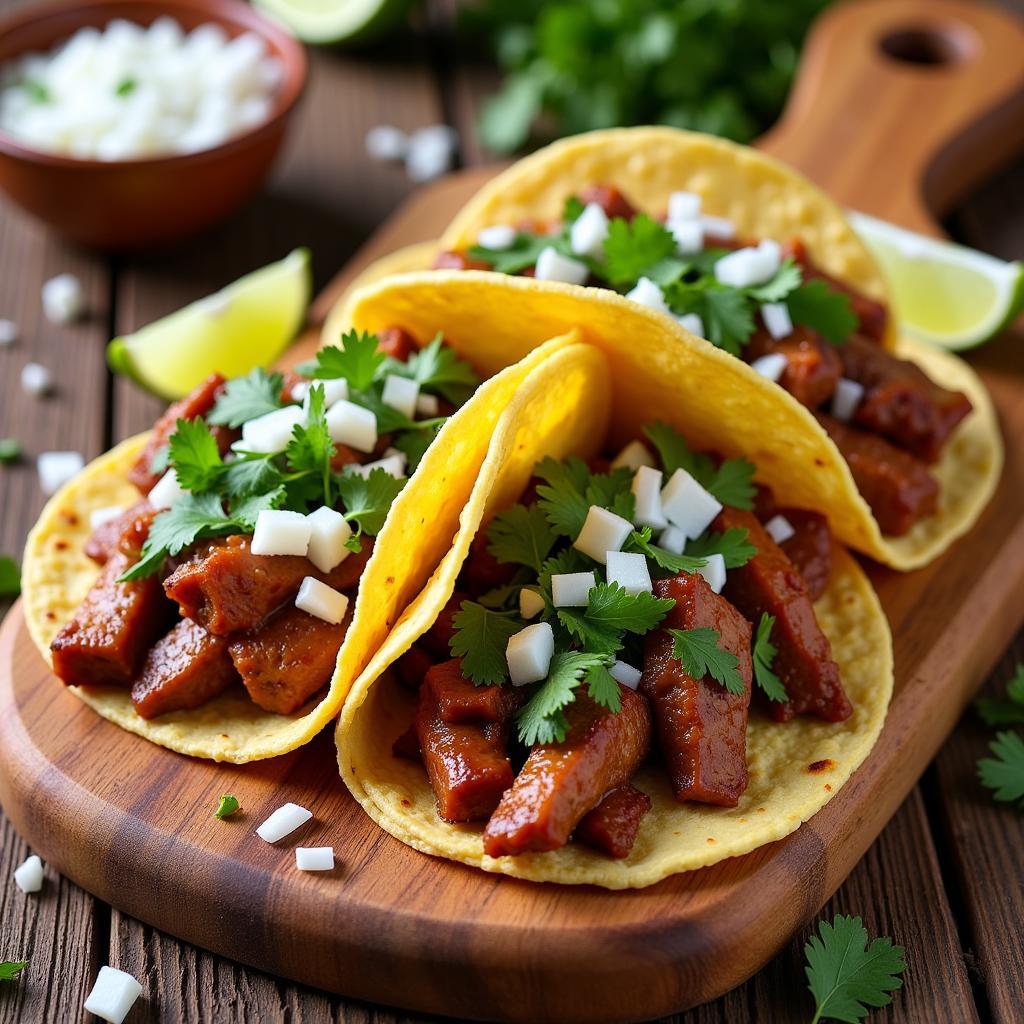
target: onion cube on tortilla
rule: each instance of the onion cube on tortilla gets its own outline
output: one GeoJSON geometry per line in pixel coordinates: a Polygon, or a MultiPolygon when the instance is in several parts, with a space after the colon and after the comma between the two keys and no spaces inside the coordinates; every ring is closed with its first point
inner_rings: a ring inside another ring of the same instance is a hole
{"type": "Polygon", "coordinates": [[[634,522],[639,525],[660,528],[668,525],[661,506],[662,471],[646,466],[642,466],[637,469],[632,482],[631,490],[635,500],[635,509],[634,522]]]}
{"type": "Polygon", "coordinates": [[[570,233],[570,247],[575,254],[595,257],[600,257],[609,232],[609,220],[602,206],[595,202],[588,204],[572,226],[570,233]]]}
{"type": "Polygon", "coordinates": [[[725,584],[726,578],[726,568],[723,555],[719,552],[706,556],[706,564],[698,569],[698,573],[703,577],[715,593],[720,593],[725,584]]]}
{"type": "Polygon", "coordinates": [[[38,855],[31,855],[14,871],[13,876],[16,885],[22,892],[27,894],[39,892],[43,886],[44,875],[42,862],[38,855]]]}
{"type": "Polygon", "coordinates": [[[632,524],[614,513],[599,506],[591,505],[581,531],[572,546],[602,564],[605,563],[607,551],[620,550],[633,529],[632,524]]]}
{"type": "Polygon", "coordinates": [[[327,506],[322,506],[306,516],[310,530],[307,557],[321,572],[328,573],[352,553],[346,545],[352,535],[352,528],[341,513],[327,506]]]}
{"type": "Polygon", "coordinates": [[[433,395],[421,393],[417,398],[416,407],[416,415],[425,418],[434,418],[438,416],[440,411],[439,399],[433,395]]]}
{"type": "Polygon", "coordinates": [[[682,327],[690,333],[698,337],[705,338],[705,329],[703,321],[699,314],[693,313],[688,313],[675,317],[675,318],[682,327]]]}
{"type": "Polygon", "coordinates": [[[512,225],[493,225],[479,230],[477,237],[477,245],[492,250],[499,251],[508,250],[515,242],[518,233],[512,225]]]}
{"type": "Polygon", "coordinates": [[[658,539],[658,545],[673,554],[681,555],[685,547],[687,537],[678,527],[670,525],[663,530],[658,539]]]}
{"type": "Polygon", "coordinates": [[[837,419],[847,423],[853,416],[864,395],[864,388],[860,383],[846,378],[840,378],[837,383],[833,395],[831,407],[832,415],[837,419]]]}
{"type": "Polygon", "coordinates": [[[396,478],[401,478],[406,474],[407,456],[403,453],[397,452],[382,459],[360,465],[354,463],[348,471],[367,478],[375,469],[381,469],[396,478]]]}
{"type": "Polygon", "coordinates": [[[169,468],[149,492],[148,500],[153,507],[158,510],[169,509],[175,501],[186,493],[180,485],[175,470],[169,468]]]}
{"type": "Polygon", "coordinates": [[[293,803],[287,803],[273,812],[256,830],[257,836],[269,843],[274,843],[285,837],[310,820],[313,816],[311,811],[293,803]]]}
{"type": "Polygon", "coordinates": [[[717,260],[714,266],[715,277],[722,284],[738,288],[745,288],[766,282],[777,272],[780,261],[776,243],[776,248],[746,247],[735,250],[717,260]]]}
{"type": "Polygon", "coordinates": [[[681,530],[688,539],[696,538],[707,528],[722,509],[722,505],[685,470],[681,468],[675,471],[662,492],[662,508],[667,519],[681,530]]]}
{"type": "Polygon", "coordinates": [[[695,220],[700,216],[702,199],[698,194],[686,191],[671,192],[668,202],[667,221],[688,221],[695,220]]]}
{"type": "Polygon", "coordinates": [[[386,405],[397,410],[409,419],[414,418],[419,389],[419,384],[412,379],[393,374],[388,374],[385,379],[381,401],[386,405]]]}
{"type": "Polygon", "coordinates": [[[371,452],[377,444],[377,416],[370,410],[346,400],[340,400],[327,411],[326,417],[329,434],[334,442],[348,445],[359,452],[371,452]]]}
{"type": "Polygon", "coordinates": [[[335,865],[333,847],[304,848],[298,847],[295,851],[297,869],[305,871],[332,871],[335,865]]]}
{"type": "Polygon", "coordinates": [[[609,551],[606,556],[607,562],[607,582],[619,585],[630,595],[654,592],[646,557],[642,554],[618,551],[609,551]]]}
{"type": "Polygon", "coordinates": [[[722,217],[708,215],[704,214],[699,218],[706,234],[725,240],[729,240],[735,237],[736,231],[735,226],[732,221],[722,217]]]}
{"type": "Polygon", "coordinates": [[[127,973],[108,966],[102,966],[95,983],[84,1005],[86,1012],[93,1014],[110,1024],[121,1024],[142,992],[142,986],[134,977],[127,973]]]}
{"type": "Polygon", "coordinates": [[[776,544],[781,544],[795,535],[795,530],[789,521],[783,515],[779,514],[769,519],[764,525],[766,531],[776,544]]]}
{"type": "Polygon", "coordinates": [[[535,590],[524,587],[519,591],[519,606],[520,616],[525,619],[531,619],[537,616],[544,608],[545,602],[542,596],[535,590]]]}
{"type": "Polygon", "coordinates": [[[596,585],[595,572],[587,572],[556,574],[552,574],[551,579],[552,601],[555,607],[587,607],[589,591],[596,585]]]}
{"type": "Polygon", "coordinates": [[[90,530],[94,531],[100,526],[117,518],[125,511],[123,507],[119,506],[107,506],[100,508],[91,510],[89,514],[89,520],[90,530]]]}
{"type": "Polygon", "coordinates": [[[630,689],[636,690],[642,676],[641,671],[625,662],[619,660],[615,660],[609,669],[609,673],[616,681],[630,689]]]}
{"type": "Polygon", "coordinates": [[[303,424],[307,414],[298,406],[287,406],[247,421],[242,426],[241,439],[233,445],[236,449],[264,454],[276,453],[284,450],[291,439],[294,427],[303,424]]]}
{"type": "Polygon", "coordinates": [[[672,234],[676,244],[676,250],[679,255],[691,255],[701,251],[704,246],[704,224],[698,220],[670,220],[666,226],[672,234]]]}
{"type": "Polygon", "coordinates": [[[37,470],[40,486],[43,493],[48,496],[54,494],[60,487],[83,469],[85,464],[83,456],[79,452],[67,451],[42,452],[37,459],[37,470]]]}
{"type": "Polygon", "coordinates": [[[767,379],[777,383],[789,363],[784,353],[770,353],[756,359],[750,363],[751,369],[767,379]]]}
{"type": "Polygon", "coordinates": [[[632,441],[627,444],[611,462],[611,469],[626,468],[635,470],[643,466],[655,467],[656,463],[653,455],[647,447],[640,441],[632,441]]]}
{"type": "Polygon", "coordinates": [[[275,510],[265,509],[258,512],[250,548],[251,554],[266,556],[296,555],[303,556],[307,555],[311,532],[311,526],[306,516],[301,513],[287,510],[275,510]]]}
{"type": "Polygon", "coordinates": [[[333,625],[339,625],[344,618],[350,601],[347,596],[313,577],[304,577],[295,599],[295,607],[333,625]]]}
{"type": "Polygon", "coordinates": [[[321,386],[324,391],[324,406],[328,409],[338,402],[348,398],[348,382],[342,378],[318,380],[307,382],[299,382],[292,387],[292,395],[293,399],[302,401],[303,410],[308,417],[309,408],[309,394],[314,386],[321,386]]]}
{"type": "Polygon", "coordinates": [[[661,289],[655,282],[646,277],[641,277],[633,289],[626,293],[625,297],[647,308],[660,312],[666,313],[670,312],[661,289]]]}
{"type": "Polygon", "coordinates": [[[542,250],[537,259],[535,267],[535,279],[561,282],[578,285],[585,284],[590,272],[586,264],[562,255],[555,249],[549,246],[542,250]]]}
{"type": "Polygon", "coordinates": [[[793,331],[793,326],[788,307],[784,302],[764,303],[760,308],[761,317],[770,335],[776,340],[788,337],[793,331]]]}
{"type": "Polygon", "coordinates": [[[509,638],[506,649],[506,658],[512,685],[519,686],[541,681],[547,676],[554,650],[554,640],[552,626],[546,622],[541,622],[526,627],[509,638]]]}

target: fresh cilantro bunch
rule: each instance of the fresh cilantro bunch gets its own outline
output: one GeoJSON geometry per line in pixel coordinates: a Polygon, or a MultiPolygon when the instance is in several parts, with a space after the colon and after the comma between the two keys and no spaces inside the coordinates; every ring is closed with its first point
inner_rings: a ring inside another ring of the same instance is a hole
{"type": "Polygon", "coordinates": [[[783,5],[747,0],[713,3],[702,0],[678,0],[670,5],[654,0],[591,0],[584,2],[529,0],[485,0],[464,8],[462,28],[476,39],[486,38],[507,74],[500,91],[484,106],[478,128],[485,145],[499,152],[510,152],[526,144],[539,121],[555,136],[620,125],[663,124],[704,131],[746,142],[769,127],[781,111],[806,29],[828,0],[791,0],[783,5]]]}
{"type": "Polygon", "coordinates": [[[337,473],[331,464],[338,452],[327,425],[323,380],[345,379],[350,400],[375,412],[379,434],[392,433],[394,445],[406,453],[412,470],[445,420],[441,417],[413,421],[381,400],[386,376],[396,374],[417,380],[422,391],[437,394],[456,405],[465,400],[479,382],[471,366],[442,344],[440,336],[403,364],[381,352],[376,335],[351,332],[342,337],[340,346],[321,348],[315,360],[298,368],[301,374],[311,379],[304,422],[296,425],[283,453],[236,451],[225,461],[209,425],[238,428],[248,421],[282,408],[283,375],[258,369],[228,382],[206,419],[180,420],[158,460],[164,469],[172,467],[185,494],[154,519],[139,561],[120,578],[124,581],[144,578],[158,571],[168,556],[174,556],[200,540],[253,531],[260,510],[285,509],[306,513],[311,507],[343,505],[345,516],[357,528],[348,545],[358,552],[362,535],[375,536],[383,526],[386,515],[405,482],[378,467],[365,476],[349,467],[337,473]]]}
{"type": "MultiPolygon", "coordinates": [[[[977,772],[982,785],[991,790],[995,800],[1017,804],[1018,809],[1024,810],[1024,741],[1016,731],[1002,730],[988,746],[992,757],[980,759],[977,764],[977,772]]],[[[981,698],[976,702],[976,708],[987,725],[992,726],[1024,725],[1024,664],[1018,664],[1013,676],[1007,684],[1005,699],[981,698]]]]}
{"type": "Polygon", "coordinates": [[[13,961],[4,961],[0,963],[0,981],[8,981],[13,980],[18,977],[22,970],[28,965],[28,961],[17,962],[13,961]]]}
{"type": "MultiPolygon", "coordinates": [[[[603,507],[630,521],[634,517],[633,472],[624,468],[595,473],[577,456],[561,462],[546,458],[535,467],[537,501],[529,505],[517,504],[497,514],[487,530],[488,552],[500,563],[518,567],[513,583],[463,604],[453,621],[452,655],[461,658],[464,675],[480,686],[507,682],[507,640],[529,624],[518,612],[519,590],[529,586],[544,601],[540,619],[552,625],[556,647],[547,678],[537,685],[518,716],[518,736],[523,745],[563,741],[569,727],[565,712],[583,683],[593,701],[616,712],[620,709],[619,687],[608,671],[618,656],[628,661],[640,660],[642,637],[659,625],[674,605],[672,599],[659,599],[649,593],[629,594],[621,587],[600,578],[604,567],[572,546],[581,531],[591,506],[603,507]],[[597,584],[589,591],[586,608],[554,607],[550,580],[556,574],[594,571],[597,584]]],[[[753,465],[740,459],[717,464],[708,456],[692,452],[678,433],[660,422],[646,429],[668,474],[685,467],[723,503],[748,508],[753,504],[753,465]]],[[[756,553],[743,529],[707,532],[679,556],[652,543],[650,527],[632,530],[622,550],[646,555],[656,576],[698,571],[710,554],[721,553],[730,567],[740,567],[756,553]]],[[[709,674],[732,692],[743,692],[735,656],[719,648],[720,635],[712,629],[671,630],[676,639],[675,655],[695,678],[709,674]]],[[[759,630],[755,659],[761,678],[785,692],[770,670],[775,651],[769,640],[771,620],[759,630]]]]}
{"type": "Polygon", "coordinates": [[[598,283],[624,293],[632,289],[643,276],[660,286],[668,307],[677,315],[695,313],[701,317],[709,341],[738,357],[754,332],[758,308],[765,303],[785,302],[794,324],[806,325],[834,344],[842,343],[855,330],[857,321],[847,296],[830,288],[823,280],[803,281],[801,269],[792,259],[784,260],[773,277],[762,284],[740,288],[720,283],[714,275],[714,265],[727,251],[713,248],[688,256],[677,255],[675,238],[665,226],[642,212],[630,220],[612,218],[601,258],[581,256],[572,252],[569,238],[572,224],[583,208],[574,196],[566,204],[561,226],[551,234],[520,232],[511,248],[497,251],[478,246],[469,249],[470,257],[490,262],[497,272],[515,274],[534,264],[544,248],[552,246],[563,255],[585,263],[598,283]]]}

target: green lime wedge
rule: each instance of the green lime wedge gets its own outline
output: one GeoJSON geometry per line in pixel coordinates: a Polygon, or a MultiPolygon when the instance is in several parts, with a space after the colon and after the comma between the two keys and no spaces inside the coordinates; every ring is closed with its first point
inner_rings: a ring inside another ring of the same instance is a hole
{"type": "Polygon", "coordinates": [[[1009,324],[1024,306],[1024,263],[1006,262],[975,250],[918,234],[858,212],[849,211],[850,221],[882,267],[890,284],[895,314],[902,329],[924,341],[949,350],[969,349],[987,341],[1009,324]]]}
{"type": "Polygon", "coordinates": [[[416,0],[253,0],[255,6],[282,24],[300,39],[311,44],[334,44],[363,42],[379,36],[402,20],[411,8],[416,0]]]}
{"type": "Polygon", "coordinates": [[[280,261],[246,275],[215,294],[191,304],[131,334],[113,339],[107,347],[107,362],[113,371],[129,376],[150,391],[168,400],[182,397],[214,371],[228,377],[240,376],[255,368],[271,366],[302,327],[310,299],[312,286],[309,250],[299,248],[280,261]]]}

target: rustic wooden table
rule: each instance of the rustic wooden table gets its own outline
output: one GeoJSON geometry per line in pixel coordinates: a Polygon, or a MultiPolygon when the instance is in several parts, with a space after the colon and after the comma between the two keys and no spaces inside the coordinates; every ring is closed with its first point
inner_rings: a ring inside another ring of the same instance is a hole
{"type": "MultiPolygon", "coordinates": [[[[173,251],[148,257],[103,258],[69,247],[0,200],[0,315],[21,325],[21,341],[0,353],[0,436],[17,436],[27,449],[23,465],[0,468],[0,551],[18,552],[44,501],[37,484],[33,456],[48,449],[78,449],[88,458],[151,424],[162,404],[106,370],[103,345],[111,335],[133,329],[302,244],[312,247],[317,284],[323,284],[413,187],[401,169],[370,162],[362,146],[366,129],[384,121],[408,129],[445,120],[462,131],[461,162],[474,165],[484,159],[471,128],[478,104],[492,76],[462,61],[447,32],[451,2],[433,4],[421,33],[358,57],[315,52],[309,89],[278,170],[260,198],[218,230],[173,251]],[[73,327],[55,327],[42,318],[38,291],[43,280],[67,270],[85,283],[91,315],[73,327]],[[19,388],[20,368],[31,359],[48,366],[56,378],[56,393],[47,399],[28,397],[19,388]]],[[[1024,817],[994,804],[975,779],[974,763],[985,751],[987,732],[968,714],[899,812],[823,912],[860,914],[872,934],[890,934],[908,950],[905,986],[893,1006],[872,1016],[873,1021],[929,1022],[1020,1021],[1024,1002],[1024,817]]],[[[22,980],[0,986],[0,1022],[77,1021],[87,1018],[81,1007],[101,964],[112,964],[140,978],[146,992],[127,1020],[142,1021],[408,1021],[422,1019],[325,995],[229,962],[141,925],[52,873],[39,897],[25,898],[11,883],[11,873],[30,851],[0,815],[0,959],[30,959],[22,980]]],[[[679,1022],[806,1021],[810,1014],[802,971],[805,931],[751,981],[711,1004],[672,1019],[679,1022]]],[[[1010,259],[1024,257],[1024,161],[1010,168],[962,206],[948,226],[962,240],[1010,259]]],[[[1023,631],[986,684],[987,692],[998,693],[1024,654],[1023,631]]],[[[0,0],[1,10],[24,0],[0,0]]]]}

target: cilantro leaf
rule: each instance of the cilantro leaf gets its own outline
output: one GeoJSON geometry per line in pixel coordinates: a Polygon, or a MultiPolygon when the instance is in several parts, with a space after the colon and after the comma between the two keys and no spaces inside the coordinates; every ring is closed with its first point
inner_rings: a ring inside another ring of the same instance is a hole
{"type": "Polygon", "coordinates": [[[975,701],[976,710],[988,726],[1017,725],[1024,724],[1024,664],[1017,664],[1014,675],[1008,683],[1006,689],[1008,699],[982,697],[975,701]]]}
{"type": "Polygon", "coordinates": [[[469,362],[460,358],[453,349],[443,344],[442,334],[438,334],[427,346],[412,355],[406,363],[390,360],[388,367],[389,371],[415,380],[423,390],[437,393],[455,405],[462,405],[480,384],[479,376],[469,362]]]}
{"type": "Polygon", "coordinates": [[[215,812],[215,817],[222,820],[235,814],[240,808],[239,802],[235,796],[226,794],[220,796],[217,810],[215,812]]]}
{"type": "Polygon", "coordinates": [[[376,335],[352,330],[342,335],[340,346],[329,346],[319,349],[313,361],[302,364],[296,369],[301,375],[316,379],[345,379],[352,391],[365,391],[374,381],[380,368],[387,360],[386,354],[379,349],[379,342],[376,335]]]}
{"type": "Polygon", "coordinates": [[[606,508],[631,521],[635,513],[635,498],[631,490],[633,471],[624,467],[601,474],[591,474],[584,493],[588,505],[596,505],[606,508]]]}
{"type": "Polygon", "coordinates": [[[256,520],[260,511],[279,508],[284,504],[287,493],[285,487],[279,485],[271,491],[260,494],[249,495],[232,503],[230,507],[230,518],[235,525],[245,532],[252,532],[255,528],[256,520]]]}
{"type": "Polygon", "coordinates": [[[223,485],[228,497],[236,499],[273,490],[280,486],[283,480],[281,472],[269,457],[242,457],[225,464],[223,479],[223,485]]]}
{"type": "Polygon", "coordinates": [[[462,671],[477,685],[502,684],[508,677],[506,650],[509,638],[522,628],[520,622],[511,613],[494,611],[474,602],[464,601],[452,620],[454,632],[449,644],[452,655],[462,659],[462,671]]]}
{"type": "Polygon", "coordinates": [[[28,964],[28,961],[16,962],[8,961],[0,962],[0,981],[7,981],[14,980],[28,964]]]}
{"type": "Polygon", "coordinates": [[[608,709],[614,713],[618,713],[621,709],[621,692],[618,683],[604,665],[596,665],[587,672],[586,679],[588,696],[598,704],[608,709]]]}
{"type": "Polygon", "coordinates": [[[178,419],[174,433],[168,439],[168,462],[173,466],[180,486],[186,490],[198,494],[211,490],[218,484],[224,471],[224,465],[216,441],[205,421],[198,418],[190,420],[178,419]]]}
{"type": "Polygon", "coordinates": [[[852,310],[849,296],[834,290],[823,280],[816,279],[805,283],[788,295],[786,302],[792,321],[797,324],[802,324],[816,331],[832,344],[841,344],[857,329],[858,321],[852,310]]]}
{"type": "Polygon", "coordinates": [[[584,461],[574,456],[560,463],[550,457],[537,464],[533,473],[547,483],[537,486],[538,504],[544,512],[557,534],[574,539],[579,535],[587,516],[590,504],[584,495],[590,479],[590,473],[584,461]]]}
{"type": "Polygon", "coordinates": [[[697,480],[721,503],[742,510],[752,510],[756,489],[753,478],[757,468],[754,464],[742,458],[724,460],[709,477],[697,480]]]}
{"type": "Polygon", "coordinates": [[[700,305],[697,311],[701,316],[708,341],[735,356],[740,356],[742,346],[746,344],[754,330],[755,324],[751,304],[742,291],[724,286],[713,286],[709,284],[703,291],[700,305]]]}
{"type": "Polygon", "coordinates": [[[748,295],[760,303],[771,303],[780,301],[801,285],[802,281],[802,272],[791,256],[783,261],[773,277],[766,282],[746,289],[748,295]]]}
{"type": "Polygon", "coordinates": [[[722,636],[715,630],[704,626],[688,630],[668,629],[674,640],[673,657],[680,661],[686,673],[698,681],[708,675],[724,686],[727,691],[738,696],[745,692],[745,684],[738,671],[739,660],[735,655],[719,646],[722,636]]]}
{"type": "Polygon", "coordinates": [[[490,542],[487,549],[500,563],[509,563],[527,566],[539,574],[556,541],[556,535],[541,508],[536,504],[528,506],[517,504],[497,514],[488,529],[487,535],[490,542]]]}
{"type": "Polygon", "coordinates": [[[572,224],[581,216],[586,206],[578,196],[572,195],[565,200],[563,205],[562,218],[562,223],[572,224]]]}
{"type": "Polygon", "coordinates": [[[994,758],[984,758],[978,761],[977,768],[979,779],[986,788],[993,790],[993,797],[999,801],[1016,802],[1019,809],[1024,809],[1024,743],[1019,734],[1009,731],[998,732],[996,738],[988,746],[994,758]]]}
{"type": "Polygon", "coordinates": [[[18,440],[14,438],[5,438],[0,440],[0,464],[8,464],[16,462],[21,458],[22,452],[22,446],[18,440]]]}
{"type": "Polygon", "coordinates": [[[165,473],[168,467],[169,457],[169,449],[167,444],[162,444],[155,452],[151,460],[148,468],[151,475],[159,477],[165,473]]]}
{"type": "Polygon", "coordinates": [[[641,276],[646,276],[648,269],[675,254],[676,246],[674,236],[666,227],[645,214],[639,213],[630,221],[620,218],[614,218],[610,221],[604,245],[604,263],[601,272],[614,288],[626,288],[635,284],[641,276]]]}
{"type": "Polygon", "coordinates": [[[697,538],[686,541],[686,555],[705,559],[712,554],[723,554],[726,569],[740,568],[756,555],[757,550],[749,540],[748,531],[744,528],[734,527],[721,532],[706,531],[697,538]]]}
{"type": "Polygon", "coordinates": [[[681,433],[662,421],[657,421],[643,427],[644,433],[654,446],[658,454],[666,480],[678,469],[682,468],[699,481],[714,472],[715,467],[714,460],[709,456],[692,451],[681,433]]]}
{"type": "Polygon", "coordinates": [[[776,620],[774,616],[763,613],[757,626],[752,649],[752,655],[754,678],[769,699],[775,702],[784,702],[788,700],[788,695],[782,682],[772,670],[772,664],[777,651],[776,646],[771,643],[770,636],[776,620]]]}
{"type": "Polygon", "coordinates": [[[621,648],[623,635],[626,631],[641,637],[655,627],[673,607],[675,601],[655,598],[651,593],[629,594],[616,583],[599,582],[589,591],[587,608],[558,608],[558,619],[588,652],[614,656],[621,648]]]}
{"type": "Polygon", "coordinates": [[[809,988],[816,1001],[816,1011],[811,1024],[824,1019],[840,1021],[846,1024],[858,1024],[870,1013],[869,1009],[888,1005],[892,998],[891,993],[903,986],[899,976],[906,967],[903,947],[894,946],[890,938],[876,938],[868,944],[868,935],[860,917],[837,915],[830,924],[825,921],[819,922],[819,935],[812,935],[804,950],[807,961],[805,969],[809,988]]]}
{"type": "Polygon", "coordinates": [[[306,423],[294,425],[292,436],[286,447],[285,456],[289,469],[296,473],[310,472],[323,483],[323,504],[329,507],[333,505],[331,482],[331,463],[337,450],[330,435],[325,415],[325,391],[322,384],[313,384],[309,389],[306,423]]]}
{"type": "Polygon", "coordinates": [[[493,271],[506,274],[517,274],[529,267],[534,266],[542,251],[549,247],[553,247],[564,255],[575,257],[564,244],[560,245],[557,236],[535,235],[521,231],[510,247],[502,250],[490,249],[477,245],[469,248],[468,254],[471,259],[482,261],[490,264],[493,271]]]}
{"type": "Polygon", "coordinates": [[[0,600],[10,598],[17,597],[21,591],[20,569],[17,562],[11,556],[1,555],[0,560],[0,600]]]}
{"type": "Polygon", "coordinates": [[[603,656],[583,652],[564,651],[556,653],[552,659],[547,677],[539,686],[529,701],[517,714],[519,740],[526,746],[562,742],[567,735],[569,726],[563,709],[575,700],[576,687],[583,676],[604,663],[603,656]]]}
{"type": "Polygon", "coordinates": [[[335,479],[344,505],[346,519],[357,523],[360,533],[376,536],[382,528],[392,504],[406,482],[404,478],[396,478],[382,468],[375,468],[366,476],[350,471],[335,479]]]}
{"type": "Polygon", "coordinates": [[[246,376],[228,381],[223,391],[218,397],[207,419],[210,424],[238,427],[249,420],[273,411],[279,407],[283,378],[280,373],[267,374],[265,370],[257,367],[246,376]]]}
{"type": "Polygon", "coordinates": [[[624,545],[624,550],[641,553],[650,558],[664,571],[674,574],[682,572],[694,573],[707,564],[707,559],[687,554],[678,555],[665,549],[650,543],[651,530],[648,526],[638,531],[634,530],[624,545]]]}

